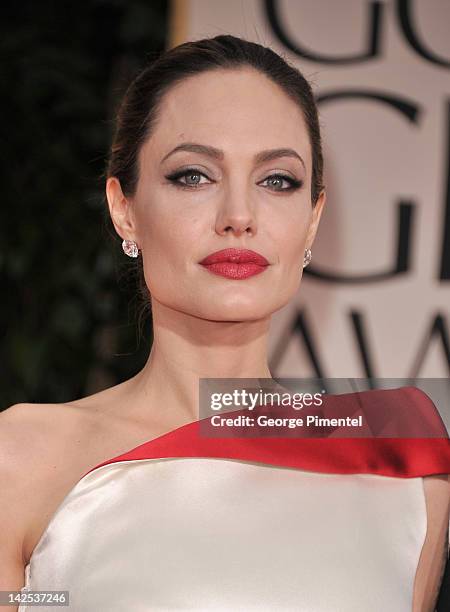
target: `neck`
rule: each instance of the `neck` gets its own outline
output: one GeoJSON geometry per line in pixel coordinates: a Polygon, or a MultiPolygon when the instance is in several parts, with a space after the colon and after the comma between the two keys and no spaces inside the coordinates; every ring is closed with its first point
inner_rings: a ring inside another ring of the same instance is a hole
{"type": "Polygon", "coordinates": [[[267,361],[267,345],[270,322],[270,317],[252,321],[214,321],[202,319],[167,307],[153,299],[152,312],[154,341],[149,357],[143,369],[129,381],[128,394],[128,405],[140,413],[150,416],[152,421],[174,426],[199,419],[199,378],[272,378],[267,361]]]}

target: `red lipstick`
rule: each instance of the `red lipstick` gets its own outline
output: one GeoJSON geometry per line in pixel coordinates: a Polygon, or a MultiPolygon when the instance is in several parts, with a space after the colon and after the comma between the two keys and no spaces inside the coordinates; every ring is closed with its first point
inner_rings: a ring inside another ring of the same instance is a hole
{"type": "Polygon", "coordinates": [[[254,251],[245,249],[228,248],[213,253],[209,255],[201,261],[199,263],[212,273],[236,280],[241,280],[262,272],[270,265],[267,259],[260,254],[254,251]]]}

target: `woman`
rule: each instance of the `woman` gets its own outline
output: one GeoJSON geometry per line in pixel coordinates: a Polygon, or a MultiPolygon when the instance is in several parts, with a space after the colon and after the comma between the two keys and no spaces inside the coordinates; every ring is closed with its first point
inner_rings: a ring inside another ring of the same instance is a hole
{"type": "MultiPolygon", "coordinates": [[[[69,590],[71,611],[199,610],[267,610],[428,612],[434,609],[448,542],[450,456],[447,446],[423,447],[424,461],[403,447],[389,456],[369,454],[367,445],[313,446],[306,441],[251,439],[212,440],[198,437],[199,378],[272,378],[267,361],[267,338],[271,316],[297,294],[303,268],[307,265],[325,201],[319,120],[311,88],[302,75],[270,49],[234,37],[224,36],[186,43],[165,53],[133,81],[120,107],[107,172],[106,192],[110,215],[126,255],[137,259],[151,304],[155,340],[146,365],[136,376],[110,389],[60,406],[16,404],[1,414],[2,489],[7,495],[0,518],[6,538],[1,554],[1,589],[69,590]]],[[[416,388],[381,392],[385,397],[421,406],[430,400],[416,388]]]]}

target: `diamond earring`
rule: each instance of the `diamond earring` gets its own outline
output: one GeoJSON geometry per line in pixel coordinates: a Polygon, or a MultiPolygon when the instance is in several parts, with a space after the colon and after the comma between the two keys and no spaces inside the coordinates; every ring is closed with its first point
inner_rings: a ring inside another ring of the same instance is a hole
{"type": "Polygon", "coordinates": [[[303,263],[303,268],[304,268],[310,263],[312,256],[311,250],[308,247],[305,251],[303,263]]]}
{"type": "Polygon", "coordinates": [[[124,252],[124,253],[130,257],[134,258],[138,257],[139,252],[138,247],[135,241],[131,240],[128,240],[124,239],[122,243],[122,248],[124,252]]]}

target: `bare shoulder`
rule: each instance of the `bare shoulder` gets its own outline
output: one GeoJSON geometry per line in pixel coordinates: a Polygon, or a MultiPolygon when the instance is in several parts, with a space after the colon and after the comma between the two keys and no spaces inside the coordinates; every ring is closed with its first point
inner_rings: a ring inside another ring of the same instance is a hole
{"type": "Polygon", "coordinates": [[[21,479],[25,479],[30,472],[36,477],[36,473],[57,471],[60,466],[68,467],[73,464],[76,470],[80,464],[89,466],[90,462],[102,457],[103,450],[107,451],[112,432],[122,435],[126,441],[127,421],[116,407],[122,403],[120,393],[123,383],[86,397],[65,403],[18,403],[0,412],[0,451],[4,460],[8,463],[9,469],[21,479]]]}
{"type": "Polygon", "coordinates": [[[23,403],[13,405],[0,413],[0,477],[5,501],[2,505],[8,507],[10,515],[12,546],[21,548],[23,563],[27,563],[32,552],[55,510],[83,473],[103,458],[102,440],[106,438],[105,421],[99,413],[76,405],[60,404],[34,404],[23,403]]]}
{"type": "Polygon", "coordinates": [[[70,410],[66,411],[56,404],[24,404],[13,405],[0,413],[0,520],[3,535],[0,548],[0,565],[2,569],[0,580],[0,589],[19,589],[23,585],[25,560],[24,549],[25,536],[31,524],[46,511],[45,500],[49,480],[48,475],[57,471],[57,458],[61,454],[63,441],[70,426],[80,439],[81,420],[70,410]]]}
{"type": "Polygon", "coordinates": [[[152,435],[143,422],[132,418],[122,407],[126,404],[124,393],[127,389],[128,381],[92,395],[66,403],[41,404],[23,403],[13,405],[0,413],[0,485],[5,497],[10,514],[9,521],[14,524],[13,547],[17,547],[20,543],[24,564],[28,563],[32,553],[61,502],[84,474],[97,465],[134,447],[152,435]]]}
{"type": "Polygon", "coordinates": [[[26,455],[27,451],[32,452],[35,447],[43,442],[51,449],[52,443],[57,443],[58,437],[48,435],[53,432],[63,433],[73,427],[78,427],[83,424],[80,418],[80,411],[69,405],[59,404],[18,403],[0,412],[0,432],[2,447],[11,451],[19,451],[18,458],[26,455]],[[26,445],[21,444],[26,441],[26,445]]]}
{"type": "Polygon", "coordinates": [[[3,465],[10,473],[15,475],[18,485],[30,477],[35,478],[47,470],[53,471],[57,469],[59,463],[66,457],[70,458],[75,453],[79,454],[81,448],[99,427],[98,420],[87,412],[82,412],[78,408],[62,404],[32,404],[22,403],[13,405],[0,413],[0,451],[3,465]]]}
{"type": "Polygon", "coordinates": [[[449,546],[450,494],[450,474],[439,474],[424,477],[423,481],[427,518],[427,528],[425,540],[421,553],[414,586],[414,604],[413,611],[430,612],[434,611],[446,564],[449,546]]]}

